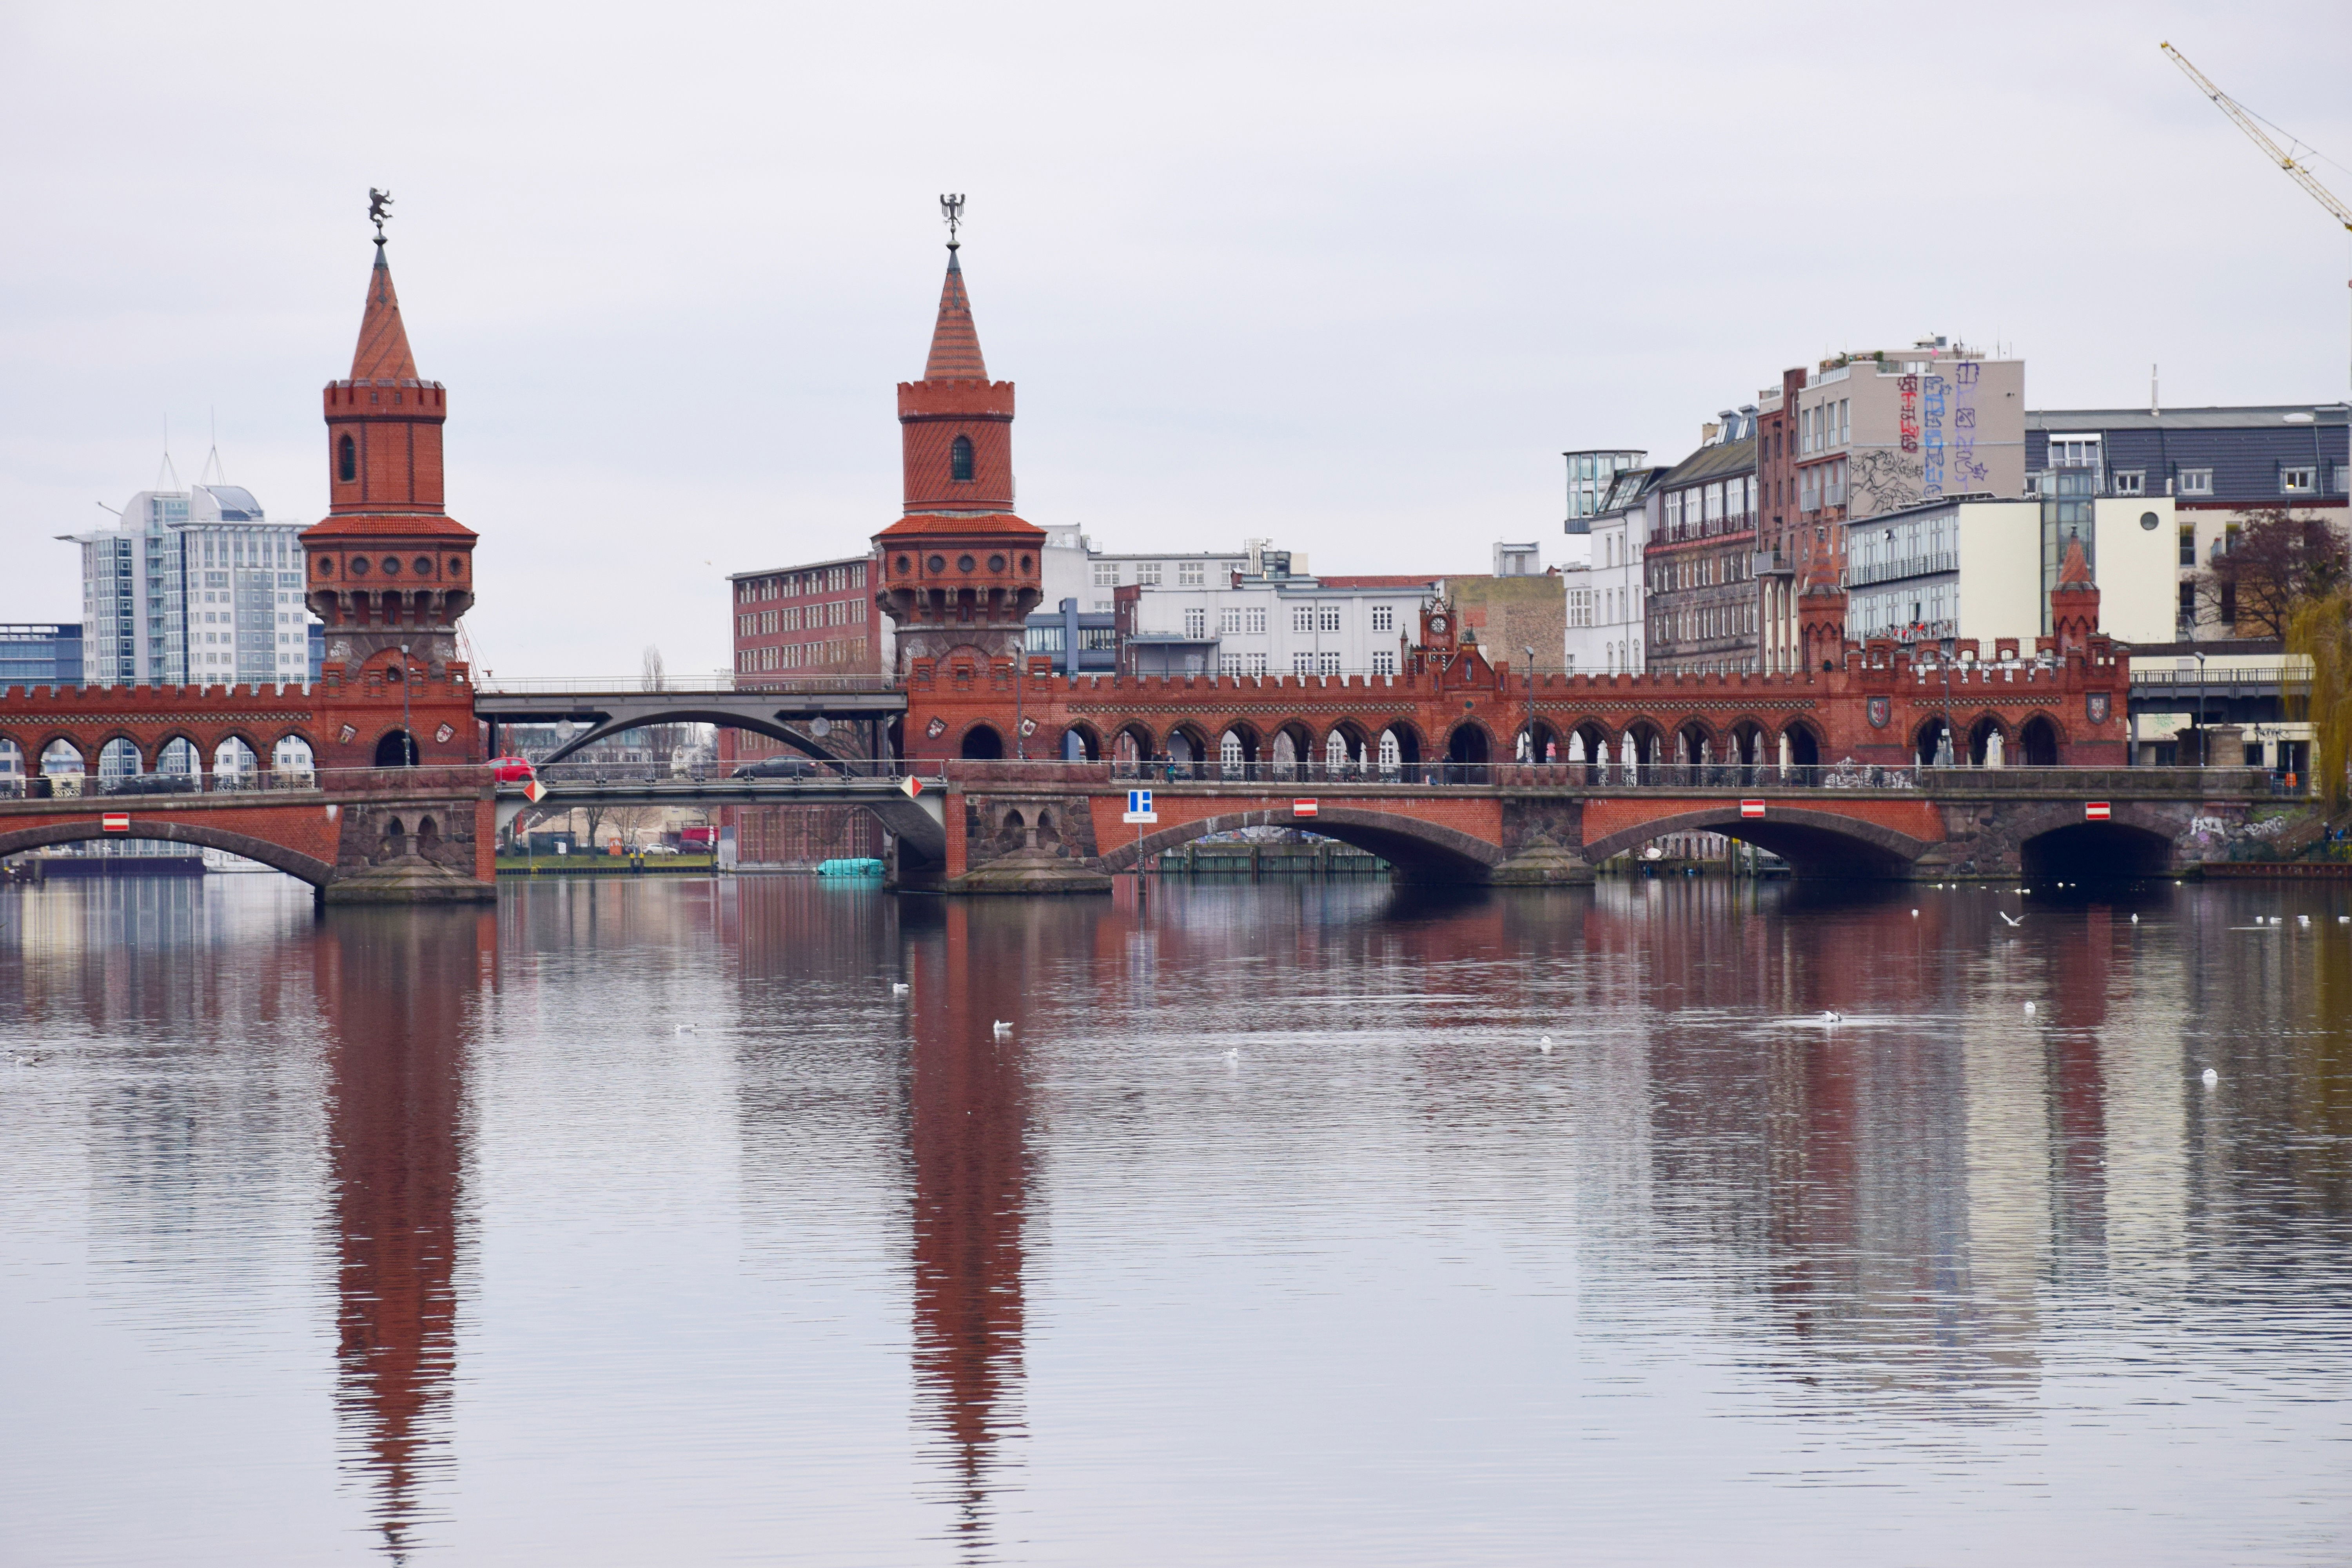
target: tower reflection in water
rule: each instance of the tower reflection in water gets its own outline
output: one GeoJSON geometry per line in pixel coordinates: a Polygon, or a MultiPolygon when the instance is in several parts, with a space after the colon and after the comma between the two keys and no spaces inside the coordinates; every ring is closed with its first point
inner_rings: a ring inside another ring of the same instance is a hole
{"type": "Polygon", "coordinates": [[[937,911],[936,923],[902,926],[904,961],[911,990],[907,1138],[912,1188],[913,1339],[919,1418],[932,1431],[936,1456],[948,1471],[957,1533],[972,1550],[988,1545],[991,1498],[1006,1440],[1022,1433],[1024,1226],[1031,1176],[1027,1125],[1029,1089],[1021,1026],[1022,999],[1040,943],[1055,940],[1045,928],[1065,911],[950,902],[937,911]],[[1010,1035],[994,1033],[999,1020],[1013,1024],[1010,1035]]]}
{"type": "Polygon", "coordinates": [[[330,1102],[328,1127],[338,1306],[337,1404],[343,1466],[373,1491],[370,1514],[392,1558],[404,1561],[425,1521],[426,1489],[450,1473],[449,1410],[456,1364],[456,1300],[464,1225],[461,1209],[467,1151],[464,1088],[478,991],[493,971],[497,923],[492,911],[340,912],[321,925],[315,949],[320,1002],[326,1013],[330,1102]]]}

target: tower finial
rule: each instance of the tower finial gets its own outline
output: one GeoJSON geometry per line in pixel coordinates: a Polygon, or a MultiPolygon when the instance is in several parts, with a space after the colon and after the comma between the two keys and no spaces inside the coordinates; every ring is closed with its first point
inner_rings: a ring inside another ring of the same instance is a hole
{"type": "Polygon", "coordinates": [[[370,205],[368,216],[376,227],[374,242],[380,248],[387,242],[383,225],[393,216],[390,211],[393,202],[391,192],[370,187],[370,205]]]}
{"type": "Polygon", "coordinates": [[[951,195],[942,194],[939,199],[943,217],[950,229],[949,248],[952,254],[960,247],[958,232],[966,198],[962,194],[951,195]]]}

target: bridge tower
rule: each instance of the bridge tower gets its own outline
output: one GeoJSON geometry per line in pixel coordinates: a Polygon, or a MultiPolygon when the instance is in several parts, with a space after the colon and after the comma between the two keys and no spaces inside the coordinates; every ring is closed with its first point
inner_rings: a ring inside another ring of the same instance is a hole
{"type": "Polygon", "coordinates": [[[457,655],[457,624],[473,601],[472,553],[478,535],[444,511],[443,432],[447,406],[443,384],[418,377],[379,229],[361,328],[349,377],[327,384],[323,395],[331,485],[330,516],[304,532],[308,606],[326,624],[321,705],[324,730],[319,761],[328,767],[473,761],[479,752],[467,668],[457,655]]]}
{"type": "Polygon", "coordinates": [[[1014,384],[989,380],[961,268],[958,241],[950,236],[947,270],[924,377],[898,386],[898,416],[902,426],[904,505],[901,519],[874,537],[881,579],[876,602],[894,621],[902,674],[929,659],[936,668],[981,673],[1020,656],[1025,617],[1040,600],[1043,530],[1015,516],[1010,429],[1014,415],[1014,384]]]}
{"type": "Polygon", "coordinates": [[[1807,570],[1807,581],[1798,602],[1802,669],[1808,673],[1843,668],[1846,647],[1847,595],[1835,581],[1833,568],[1827,558],[1816,555],[1807,570]]]}
{"type": "Polygon", "coordinates": [[[2070,541],[2058,582],[2050,595],[2053,637],[2048,640],[2061,656],[2084,652],[2093,637],[2099,636],[2100,594],[2093,580],[2080,538],[2070,541]]]}

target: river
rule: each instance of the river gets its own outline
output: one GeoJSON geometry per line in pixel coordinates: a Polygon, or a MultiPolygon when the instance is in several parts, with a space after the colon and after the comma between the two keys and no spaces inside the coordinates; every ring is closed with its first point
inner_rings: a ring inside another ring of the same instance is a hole
{"type": "Polygon", "coordinates": [[[10,1563],[2339,1563],[2352,1557],[2352,889],[2159,884],[2126,892],[1654,881],[1437,898],[1375,881],[1160,882],[1085,900],[940,901],[796,878],[547,879],[508,889],[494,911],[315,911],[299,883],[252,876],[0,889],[0,1561],[10,1563]]]}

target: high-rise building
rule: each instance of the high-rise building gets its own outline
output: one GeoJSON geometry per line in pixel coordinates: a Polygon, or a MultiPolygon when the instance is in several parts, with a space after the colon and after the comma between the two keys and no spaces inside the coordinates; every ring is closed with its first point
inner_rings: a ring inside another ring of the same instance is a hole
{"type": "Polygon", "coordinates": [[[82,684],[82,627],[79,624],[0,625],[0,689],[82,684]]]}
{"type": "Polygon", "coordinates": [[[311,679],[310,617],[303,610],[299,523],[271,521],[248,489],[223,483],[200,483],[189,488],[140,491],[123,510],[119,526],[60,537],[81,546],[83,586],[82,680],[93,684],[299,683],[311,679]]]}

